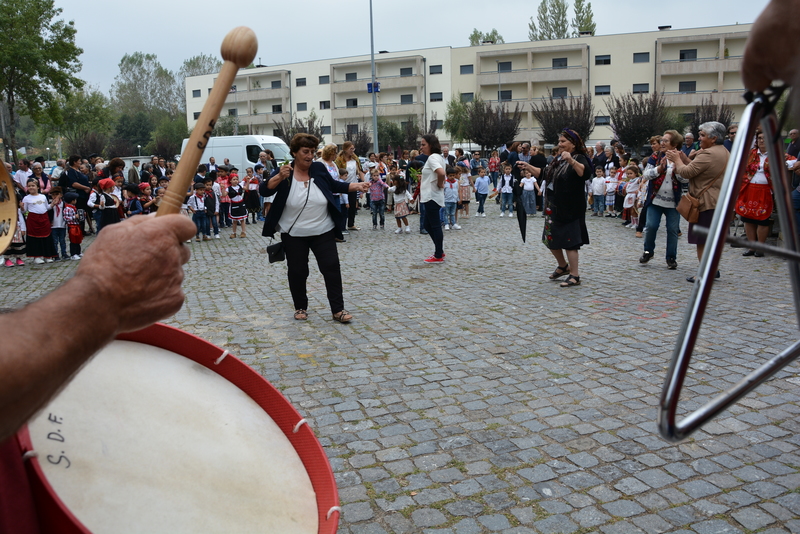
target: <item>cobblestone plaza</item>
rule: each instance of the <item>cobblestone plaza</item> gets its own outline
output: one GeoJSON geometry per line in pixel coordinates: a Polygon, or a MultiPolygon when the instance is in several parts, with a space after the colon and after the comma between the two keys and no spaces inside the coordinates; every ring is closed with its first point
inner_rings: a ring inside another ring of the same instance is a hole
{"type": "MultiPolygon", "coordinates": [[[[684,280],[698,269],[694,248],[680,238],[677,271],[668,270],[664,261],[665,231],[659,232],[654,260],[641,266],[642,241],[615,219],[586,219],[592,244],[581,250],[581,287],[563,288],[546,278],[556,264],[540,240],[542,218],[529,218],[527,245],[521,241],[516,218],[499,218],[498,206],[489,203],[486,218],[461,219],[463,230],[445,232],[446,263],[429,265],[421,261],[434,251],[429,237],[418,233],[418,217],[411,217],[412,235],[395,235],[393,226],[374,232],[363,209],[356,220],[363,230],[351,233],[340,247],[346,307],[356,318],[349,326],[331,320],[321,276],[311,259],[309,321],[294,321],[284,263],[268,265],[259,226],[250,228],[247,239],[223,239],[191,244],[193,256],[186,268],[186,304],[169,323],[225,348],[254,367],[283,393],[308,420],[325,448],[335,473],[343,508],[340,533],[460,533],[685,532],[689,533],[800,532],[800,451],[797,365],[791,365],[682,444],[669,444],[657,434],[655,419],[661,387],[692,286],[684,280]]],[[[692,410],[798,339],[798,331],[785,261],[773,258],[742,258],[740,249],[726,248],[680,406],[692,410]]],[[[0,285],[4,306],[13,307],[47,293],[72,274],[78,261],[3,269],[0,285]]]]}

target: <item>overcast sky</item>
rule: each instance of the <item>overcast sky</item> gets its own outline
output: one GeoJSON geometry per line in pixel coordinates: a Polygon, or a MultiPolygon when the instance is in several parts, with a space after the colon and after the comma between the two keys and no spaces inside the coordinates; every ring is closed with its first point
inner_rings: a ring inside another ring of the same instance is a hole
{"type": "MultiPolygon", "coordinates": [[[[255,30],[260,44],[256,63],[272,66],[282,64],[366,54],[370,53],[369,0],[308,0],[304,2],[259,2],[244,0],[209,1],[138,0],[134,2],[114,2],[95,0],[56,0],[56,6],[63,9],[62,18],[76,22],[77,44],[83,49],[81,78],[107,94],[118,72],[118,64],[124,54],[138,51],[156,54],[164,67],[177,72],[185,59],[204,52],[218,57],[221,40],[230,29],[244,24],[255,30]]],[[[496,27],[507,43],[527,41],[529,18],[537,13],[538,1],[508,0],[496,4],[485,0],[462,0],[455,2],[432,2],[428,0],[373,0],[375,36],[375,50],[401,51],[444,46],[460,47],[469,45],[468,37],[474,27],[486,32],[496,27]],[[431,10],[430,5],[440,5],[441,9],[431,10]],[[503,10],[488,7],[501,5],[503,10]]],[[[768,0],[737,0],[702,2],[644,2],[640,0],[594,1],[592,5],[598,34],[606,35],[656,30],[659,25],[671,25],[674,29],[752,23],[768,0]]]]}

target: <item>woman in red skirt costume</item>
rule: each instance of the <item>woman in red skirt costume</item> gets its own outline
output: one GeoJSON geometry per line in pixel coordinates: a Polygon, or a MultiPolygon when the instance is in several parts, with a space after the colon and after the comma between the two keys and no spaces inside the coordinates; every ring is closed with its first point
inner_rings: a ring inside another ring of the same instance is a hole
{"type": "Polygon", "coordinates": [[[48,215],[48,210],[53,208],[53,204],[49,202],[46,196],[40,193],[38,180],[32,179],[27,182],[28,194],[22,200],[23,210],[26,214],[27,240],[26,246],[27,250],[27,256],[34,259],[34,263],[38,264],[52,262],[58,257],[51,234],[51,225],[48,215]]]}

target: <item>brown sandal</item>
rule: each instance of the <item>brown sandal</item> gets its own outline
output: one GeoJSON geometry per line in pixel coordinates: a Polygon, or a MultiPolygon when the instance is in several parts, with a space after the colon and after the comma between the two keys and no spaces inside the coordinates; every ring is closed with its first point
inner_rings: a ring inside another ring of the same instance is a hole
{"type": "Polygon", "coordinates": [[[345,324],[350,322],[354,317],[345,310],[341,310],[341,311],[333,314],[333,319],[338,322],[345,324]]]}
{"type": "Polygon", "coordinates": [[[294,319],[297,320],[306,320],[308,319],[308,315],[306,311],[302,309],[299,309],[294,312],[294,319]]]}

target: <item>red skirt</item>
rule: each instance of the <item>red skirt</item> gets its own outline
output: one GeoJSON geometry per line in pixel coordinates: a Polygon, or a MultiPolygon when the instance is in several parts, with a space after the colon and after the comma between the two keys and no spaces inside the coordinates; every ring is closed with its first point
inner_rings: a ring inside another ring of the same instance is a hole
{"type": "Polygon", "coordinates": [[[29,237],[40,238],[45,238],[51,236],[51,224],[47,214],[38,214],[29,212],[26,220],[27,234],[29,237]]]}
{"type": "Polygon", "coordinates": [[[735,204],[735,209],[736,213],[745,218],[760,221],[767,219],[772,213],[774,205],[771,187],[769,184],[759,184],[747,183],[742,188],[735,204]]]}

